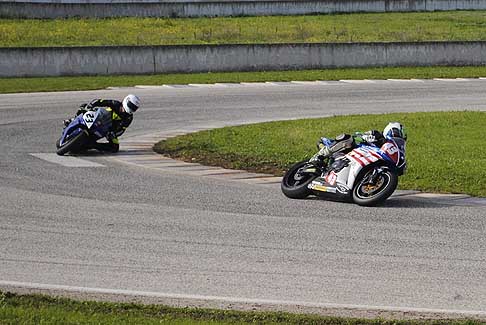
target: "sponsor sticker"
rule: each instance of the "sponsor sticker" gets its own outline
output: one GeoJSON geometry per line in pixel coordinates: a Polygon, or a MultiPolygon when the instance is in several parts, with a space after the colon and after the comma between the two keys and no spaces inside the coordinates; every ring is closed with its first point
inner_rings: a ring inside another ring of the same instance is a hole
{"type": "Polygon", "coordinates": [[[336,188],[332,187],[329,187],[318,184],[312,183],[310,184],[309,184],[308,188],[314,190],[323,192],[327,192],[336,193],[336,188]]]}
{"type": "Polygon", "coordinates": [[[327,183],[331,185],[335,185],[337,179],[337,175],[333,172],[335,171],[331,171],[328,175],[326,175],[325,179],[327,183]]]}

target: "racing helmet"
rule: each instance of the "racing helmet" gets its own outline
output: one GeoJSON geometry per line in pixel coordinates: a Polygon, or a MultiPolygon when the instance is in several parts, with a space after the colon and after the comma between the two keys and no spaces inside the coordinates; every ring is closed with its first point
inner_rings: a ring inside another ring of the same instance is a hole
{"type": "Polygon", "coordinates": [[[140,107],[141,103],[140,98],[137,96],[132,94],[128,94],[124,99],[123,98],[122,105],[124,109],[127,113],[132,114],[140,107]]]}
{"type": "Polygon", "coordinates": [[[404,127],[401,123],[397,122],[391,122],[384,128],[383,135],[386,137],[396,137],[401,138],[406,141],[407,139],[407,134],[404,127]]]}

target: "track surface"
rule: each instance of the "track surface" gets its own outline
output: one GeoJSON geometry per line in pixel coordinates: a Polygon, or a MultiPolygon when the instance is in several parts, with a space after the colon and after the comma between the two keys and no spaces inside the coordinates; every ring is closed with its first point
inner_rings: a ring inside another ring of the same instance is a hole
{"type": "Polygon", "coordinates": [[[284,198],[277,184],[259,185],[182,175],[124,164],[104,155],[94,155],[83,159],[106,166],[78,168],[67,167],[35,157],[30,153],[52,153],[61,128],[61,120],[72,113],[78,104],[94,98],[120,98],[133,91],[143,98],[144,105],[124,138],[163,130],[174,131],[279,119],[325,116],[337,114],[440,110],[486,110],[486,80],[431,81],[386,81],[371,83],[331,83],[327,85],[270,84],[214,87],[123,89],[99,91],[0,95],[0,251],[0,279],[4,286],[10,281],[28,283],[129,290],[187,297],[229,297],[234,301],[279,301],[318,304],[356,305],[486,312],[486,213],[484,207],[447,204],[407,197],[392,198],[383,208],[362,208],[354,205],[316,200],[295,201],[284,198]]]}

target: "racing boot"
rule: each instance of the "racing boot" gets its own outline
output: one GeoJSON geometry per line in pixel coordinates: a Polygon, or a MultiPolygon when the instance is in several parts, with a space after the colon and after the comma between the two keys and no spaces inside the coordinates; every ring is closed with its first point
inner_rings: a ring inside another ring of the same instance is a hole
{"type": "Polygon", "coordinates": [[[327,158],[331,156],[333,152],[330,148],[324,145],[323,144],[320,148],[320,150],[312,157],[311,161],[323,161],[327,158]]]}

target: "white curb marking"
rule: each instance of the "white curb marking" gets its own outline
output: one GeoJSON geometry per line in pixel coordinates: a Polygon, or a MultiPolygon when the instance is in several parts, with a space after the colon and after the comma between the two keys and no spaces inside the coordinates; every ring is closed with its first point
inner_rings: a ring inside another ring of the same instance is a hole
{"type": "Polygon", "coordinates": [[[443,78],[421,79],[396,79],[392,78],[388,79],[378,79],[374,80],[370,79],[356,80],[350,79],[334,80],[324,81],[320,80],[312,81],[300,81],[298,80],[286,82],[275,81],[259,82],[223,83],[214,83],[200,84],[196,83],[184,84],[174,84],[152,85],[136,85],[132,87],[107,87],[106,90],[115,90],[135,88],[140,89],[156,89],[195,88],[224,88],[248,86],[279,86],[302,85],[314,86],[319,85],[335,85],[358,84],[368,84],[388,82],[412,82],[423,83],[427,81],[459,82],[470,81],[479,81],[486,80],[486,77],[481,77],[477,78],[443,78]]]}
{"type": "Polygon", "coordinates": [[[201,88],[208,88],[217,87],[217,85],[213,84],[203,84],[191,83],[187,85],[189,85],[189,86],[201,88]]]}
{"type": "Polygon", "coordinates": [[[242,86],[238,83],[215,83],[215,85],[223,87],[237,87],[242,86]]]}
{"type": "Polygon", "coordinates": [[[323,81],[291,81],[292,84],[303,85],[308,85],[312,86],[321,85],[327,85],[327,83],[323,81]]]}
{"type": "Polygon", "coordinates": [[[362,80],[338,80],[341,82],[353,84],[368,84],[375,83],[374,81],[366,79],[362,80]]]}
{"type": "Polygon", "coordinates": [[[453,82],[462,81],[468,81],[468,79],[460,78],[433,78],[434,81],[453,82]]]}
{"type": "Polygon", "coordinates": [[[182,84],[181,84],[172,84],[168,85],[162,85],[169,88],[195,88],[191,86],[190,85],[182,84]]]}
{"type": "Polygon", "coordinates": [[[30,155],[49,162],[67,167],[105,167],[104,165],[90,161],[71,156],[60,156],[54,153],[31,153],[30,155]]]}
{"type": "Polygon", "coordinates": [[[419,82],[423,83],[425,81],[418,79],[387,79],[388,81],[397,82],[419,82]]]}
{"type": "Polygon", "coordinates": [[[165,85],[136,85],[135,88],[144,89],[163,89],[168,87],[165,85]]]}
{"type": "Polygon", "coordinates": [[[240,85],[247,86],[275,86],[277,85],[270,83],[272,82],[241,82],[240,85]]]}

